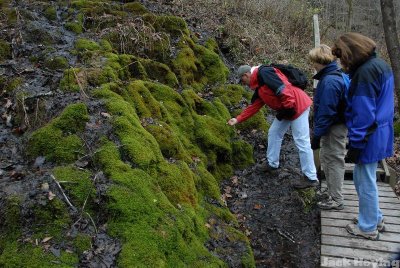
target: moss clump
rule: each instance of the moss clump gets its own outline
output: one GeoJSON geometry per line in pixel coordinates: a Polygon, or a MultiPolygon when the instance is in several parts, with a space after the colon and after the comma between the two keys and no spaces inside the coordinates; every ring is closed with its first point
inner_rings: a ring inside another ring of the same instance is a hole
{"type": "Polygon", "coordinates": [[[395,136],[399,137],[400,135],[400,121],[396,122],[394,124],[394,132],[395,136]]]}
{"type": "Polygon", "coordinates": [[[254,164],[253,149],[252,145],[251,145],[244,141],[240,140],[232,143],[232,163],[236,168],[241,169],[245,168],[253,164],[254,164]]]}
{"type": "Polygon", "coordinates": [[[127,3],[123,5],[123,9],[132,13],[135,15],[143,15],[149,12],[148,11],[143,5],[142,5],[138,2],[130,2],[132,3],[127,3]]]}
{"type": "Polygon", "coordinates": [[[157,182],[160,186],[162,190],[168,198],[170,202],[174,205],[190,204],[193,207],[195,207],[197,203],[197,193],[195,189],[195,185],[194,181],[193,174],[190,170],[185,162],[179,161],[175,164],[170,164],[165,162],[161,163],[157,166],[158,173],[157,174],[157,182]]]}
{"type": "Polygon", "coordinates": [[[306,213],[310,211],[315,203],[316,203],[315,195],[316,193],[314,188],[308,188],[310,189],[299,190],[297,191],[303,203],[303,206],[304,210],[306,213]]]}
{"type": "Polygon", "coordinates": [[[229,108],[233,108],[239,105],[241,103],[239,102],[244,102],[250,99],[252,94],[248,91],[244,90],[245,89],[241,86],[237,85],[228,85],[217,88],[213,91],[215,95],[215,96],[219,97],[223,104],[229,108]]]}
{"type": "Polygon", "coordinates": [[[129,94],[126,99],[130,100],[135,105],[137,114],[141,118],[149,118],[149,117],[161,119],[161,113],[160,106],[158,102],[152,95],[147,87],[143,81],[137,80],[139,81],[132,82],[127,88],[127,93],[129,94]]]}
{"type": "Polygon", "coordinates": [[[45,156],[50,160],[59,163],[68,163],[75,160],[77,156],[83,152],[82,141],[75,133],[82,131],[88,118],[87,110],[85,104],[72,104],[65,109],[62,114],[47,125],[33,132],[29,140],[28,154],[33,157],[41,155],[45,156]]]}
{"type": "Polygon", "coordinates": [[[192,43],[190,47],[186,44],[194,41],[187,40],[180,51],[177,56],[172,62],[174,72],[176,73],[179,80],[183,85],[189,85],[193,87],[198,91],[202,91],[205,84],[225,83],[229,72],[228,68],[223,63],[217,54],[211,50],[203,46],[192,43]]]}
{"type": "Polygon", "coordinates": [[[47,7],[44,11],[44,16],[49,20],[53,21],[57,19],[57,15],[56,8],[52,6],[47,7]]]}
{"type": "Polygon", "coordinates": [[[63,188],[67,190],[69,198],[71,196],[71,202],[77,207],[82,207],[86,200],[86,209],[91,207],[91,203],[95,197],[96,193],[92,180],[90,178],[91,174],[87,171],[83,171],[73,167],[74,166],[64,166],[62,167],[57,167],[53,169],[54,176],[60,181],[63,181],[63,188]]]}
{"type": "Polygon", "coordinates": [[[83,27],[84,15],[81,13],[79,13],[73,21],[70,21],[65,24],[65,28],[70,31],[75,32],[73,33],[79,34],[83,32],[83,27]]]}
{"type": "Polygon", "coordinates": [[[178,81],[175,75],[170,69],[167,65],[157,62],[151,60],[147,60],[143,59],[141,62],[147,73],[149,78],[153,80],[155,80],[171,87],[175,87],[178,85],[178,81]]]}
{"type": "Polygon", "coordinates": [[[91,248],[92,243],[91,242],[92,238],[88,235],[84,234],[78,234],[74,240],[74,244],[77,254],[80,255],[85,251],[91,248]]]}
{"type": "MultiPolygon", "coordinates": [[[[123,243],[121,252],[118,261],[118,266],[125,267],[144,266],[158,267],[163,266],[178,267],[182,266],[201,267],[223,266],[223,262],[211,255],[204,246],[207,235],[204,225],[203,211],[196,210],[186,203],[194,199],[193,192],[193,182],[185,181],[185,186],[174,185],[177,174],[190,176],[190,171],[185,163],[170,164],[164,163],[159,165],[153,177],[142,170],[132,169],[121,161],[119,151],[112,142],[104,141],[104,145],[97,155],[98,163],[102,165],[107,174],[115,183],[108,191],[109,202],[107,208],[109,217],[108,228],[110,234],[119,237],[123,243]],[[184,192],[177,192],[175,186],[181,189],[191,189],[192,196],[184,192]],[[168,199],[174,202],[182,202],[180,209],[175,208],[168,199]],[[163,188],[167,190],[166,195],[161,189],[163,188]]],[[[179,181],[184,180],[183,176],[179,181]]]]}
{"type": "Polygon", "coordinates": [[[87,82],[85,77],[81,75],[81,69],[77,68],[69,68],[71,69],[66,69],[63,74],[63,78],[60,81],[60,88],[62,91],[71,92],[79,92],[80,90],[80,86],[85,87],[87,82]],[[78,82],[77,78],[78,80],[79,78],[79,84],[78,82]]]}
{"type": "Polygon", "coordinates": [[[11,52],[11,47],[9,43],[2,39],[0,39],[0,61],[7,60],[5,59],[10,59],[12,55],[11,52]]]}
{"type": "Polygon", "coordinates": [[[66,58],[61,56],[57,56],[59,57],[54,57],[46,59],[44,63],[44,66],[52,70],[65,69],[69,66],[68,62],[66,58]]]}
{"type": "Polygon", "coordinates": [[[8,93],[13,91],[19,87],[23,82],[23,78],[19,77],[12,78],[11,80],[1,77],[0,78],[0,88],[2,88],[2,91],[8,93]]]}
{"type": "Polygon", "coordinates": [[[186,23],[185,20],[179,17],[173,16],[158,16],[155,23],[156,28],[158,31],[162,31],[170,33],[172,35],[178,36],[183,35],[189,35],[189,31],[186,23]]]}
{"type": "Polygon", "coordinates": [[[17,196],[10,196],[5,199],[3,204],[0,210],[0,253],[2,250],[4,245],[6,244],[7,240],[15,240],[19,237],[21,230],[20,207],[21,199],[17,196]]]}
{"type": "MultiPolygon", "coordinates": [[[[269,129],[269,125],[266,120],[265,118],[266,108],[262,108],[258,113],[252,116],[252,117],[241,123],[236,125],[236,128],[240,130],[249,130],[258,129],[263,131],[267,131],[269,129]]],[[[233,116],[239,115],[242,110],[241,108],[240,110],[236,110],[233,112],[233,116]]]]}

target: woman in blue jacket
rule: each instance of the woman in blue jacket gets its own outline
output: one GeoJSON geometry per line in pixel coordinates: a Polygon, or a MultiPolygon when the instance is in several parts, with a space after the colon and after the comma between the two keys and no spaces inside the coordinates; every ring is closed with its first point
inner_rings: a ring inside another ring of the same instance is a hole
{"type": "Polygon", "coordinates": [[[313,78],[319,81],[315,92],[313,101],[314,105],[314,120],[313,137],[311,143],[311,147],[314,151],[321,147],[319,154],[320,154],[321,165],[324,172],[327,184],[326,194],[327,198],[318,202],[318,206],[322,209],[334,209],[339,210],[344,208],[343,201],[342,187],[345,173],[345,162],[347,129],[345,124],[344,115],[345,101],[344,97],[350,82],[348,76],[341,71],[329,46],[323,44],[309,51],[309,58],[317,73],[313,78]]]}
{"type": "Polygon", "coordinates": [[[337,39],[332,49],[332,53],[339,58],[344,69],[350,74],[351,82],[347,97],[347,106],[345,114],[346,123],[348,130],[349,147],[346,157],[347,162],[355,163],[353,178],[359,200],[359,218],[354,220],[354,224],[350,224],[345,227],[349,233],[369,239],[377,240],[379,236],[378,230],[384,230],[383,216],[379,207],[378,191],[376,180],[376,172],[378,161],[393,155],[393,146],[394,132],[393,128],[394,108],[394,79],[392,70],[386,62],[376,56],[376,45],[374,41],[367,37],[357,33],[346,33],[337,39]]]}

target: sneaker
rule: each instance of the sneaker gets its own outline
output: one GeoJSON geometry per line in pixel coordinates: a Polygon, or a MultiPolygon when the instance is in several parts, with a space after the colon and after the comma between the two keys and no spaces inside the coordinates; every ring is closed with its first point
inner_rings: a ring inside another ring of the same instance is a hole
{"type": "Polygon", "coordinates": [[[328,192],[328,189],[326,188],[323,189],[321,188],[316,191],[316,197],[317,199],[323,201],[321,200],[326,200],[330,198],[330,196],[328,192]]]}
{"type": "Polygon", "coordinates": [[[293,184],[293,187],[297,189],[303,189],[313,187],[317,187],[319,185],[319,181],[317,180],[311,180],[306,177],[307,176],[303,176],[300,180],[293,184]]]}
{"type": "Polygon", "coordinates": [[[372,240],[378,240],[379,238],[379,234],[378,230],[376,230],[369,232],[365,232],[359,229],[358,225],[354,224],[350,223],[352,224],[348,224],[346,227],[347,232],[353,235],[358,236],[364,237],[364,238],[372,240]]]}
{"type": "Polygon", "coordinates": [[[344,207],[343,203],[340,203],[336,201],[331,197],[329,197],[329,198],[323,201],[318,202],[317,204],[320,209],[325,210],[340,210],[344,209],[344,207]]]}
{"type": "Polygon", "coordinates": [[[256,164],[255,169],[257,172],[264,173],[271,173],[278,170],[279,168],[280,167],[276,168],[271,166],[267,163],[265,162],[260,163],[256,164]]]}
{"type": "MultiPolygon", "coordinates": [[[[385,222],[384,224],[384,220],[382,217],[382,219],[377,225],[377,230],[380,232],[384,232],[386,231],[385,222]]],[[[355,217],[352,220],[352,221],[354,224],[358,224],[358,219],[359,218],[355,217]]]]}

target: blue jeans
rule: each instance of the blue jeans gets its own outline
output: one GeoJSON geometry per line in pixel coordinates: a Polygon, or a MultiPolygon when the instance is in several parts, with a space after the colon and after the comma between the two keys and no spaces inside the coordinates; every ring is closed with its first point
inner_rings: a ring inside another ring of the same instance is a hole
{"type": "Polygon", "coordinates": [[[269,129],[268,135],[268,139],[267,158],[269,165],[273,167],[279,167],[279,159],[281,146],[284,135],[291,126],[292,134],[296,147],[298,148],[301,168],[302,172],[311,180],[317,180],[316,170],[313,158],[313,154],[310,143],[309,128],[309,123],[308,119],[309,113],[309,107],[296,119],[292,121],[290,120],[279,120],[275,118],[272,124],[269,129]]]}
{"type": "Polygon", "coordinates": [[[359,200],[359,205],[358,226],[361,231],[368,232],[373,231],[377,229],[377,224],[383,219],[382,213],[379,207],[379,198],[377,185],[376,178],[376,172],[378,163],[376,161],[375,163],[363,164],[356,164],[354,168],[353,179],[358,196],[359,200]]]}

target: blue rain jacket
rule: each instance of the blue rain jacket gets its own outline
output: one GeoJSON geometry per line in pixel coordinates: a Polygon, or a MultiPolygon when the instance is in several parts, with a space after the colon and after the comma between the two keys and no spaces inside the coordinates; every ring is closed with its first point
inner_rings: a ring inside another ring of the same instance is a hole
{"type": "Polygon", "coordinates": [[[345,115],[348,130],[349,146],[362,150],[359,161],[361,163],[371,163],[376,162],[393,155],[393,150],[394,132],[393,128],[394,110],[394,78],[392,70],[386,62],[374,56],[372,56],[352,73],[350,73],[351,82],[349,90],[346,96],[347,104],[345,115]]]}
{"type": "Polygon", "coordinates": [[[342,72],[336,62],[332,62],[318,72],[313,78],[320,81],[319,82],[315,91],[313,102],[314,102],[314,137],[320,137],[325,135],[328,133],[331,126],[338,123],[345,123],[344,118],[345,101],[344,98],[349,85],[349,79],[347,75],[342,72]]]}

